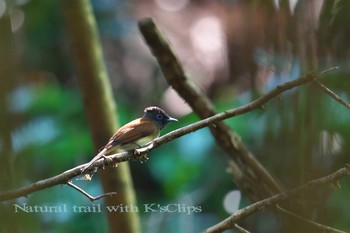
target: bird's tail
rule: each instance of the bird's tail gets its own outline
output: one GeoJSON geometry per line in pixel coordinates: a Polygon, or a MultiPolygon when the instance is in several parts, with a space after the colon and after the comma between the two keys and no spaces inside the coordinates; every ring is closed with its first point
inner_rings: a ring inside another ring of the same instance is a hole
{"type": "Polygon", "coordinates": [[[82,168],[82,173],[87,169],[95,162],[101,158],[104,157],[104,153],[108,150],[105,148],[103,148],[89,163],[82,168]]]}

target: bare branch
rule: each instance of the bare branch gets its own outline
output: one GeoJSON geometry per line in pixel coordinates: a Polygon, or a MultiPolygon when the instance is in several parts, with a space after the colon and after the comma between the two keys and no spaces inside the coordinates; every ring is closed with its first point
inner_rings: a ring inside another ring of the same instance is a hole
{"type": "MultiPolygon", "coordinates": [[[[329,185],[333,187],[335,183],[338,183],[339,179],[344,177],[350,175],[350,165],[347,164],[346,166],[327,176],[317,179],[308,182],[296,188],[273,196],[257,202],[242,209],[237,211],[235,213],[219,223],[205,230],[204,233],[218,233],[233,228],[236,223],[241,220],[257,212],[277,204],[285,200],[293,197],[301,193],[320,186],[325,185],[329,185]]],[[[321,224],[317,224],[321,231],[327,229],[327,232],[346,233],[344,232],[321,224]]]]}
{"type": "MultiPolygon", "coordinates": [[[[171,132],[154,140],[146,149],[142,148],[137,154],[132,151],[124,152],[109,156],[108,159],[101,159],[95,162],[85,173],[101,169],[107,166],[112,167],[116,163],[124,162],[130,160],[136,159],[163,144],[187,134],[191,133],[208,126],[212,126],[216,123],[225,119],[246,113],[260,108],[269,101],[275,97],[288,90],[310,82],[315,79],[315,73],[310,73],[304,77],[285,83],[276,87],[276,88],[252,102],[237,108],[228,110],[197,122],[171,132]]],[[[22,196],[26,196],[31,193],[50,187],[60,184],[65,184],[73,178],[82,174],[81,169],[87,164],[83,164],[50,178],[38,181],[29,185],[13,190],[2,192],[0,194],[0,202],[17,198],[22,196]]]]}
{"type": "Polygon", "coordinates": [[[335,67],[331,67],[327,69],[320,72],[320,75],[323,75],[331,71],[339,69],[339,67],[337,66],[333,66],[335,67]]]}
{"type": "Polygon", "coordinates": [[[289,82],[279,85],[274,89],[266,94],[251,102],[245,105],[233,109],[227,110],[223,112],[199,121],[190,125],[184,127],[171,132],[164,136],[154,140],[154,147],[157,147],[162,144],[169,141],[189,133],[194,132],[205,127],[211,126],[215,127],[215,123],[235,116],[241,115],[254,110],[263,108],[261,107],[275,97],[288,90],[293,89],[293,88],[313,81],[316,77],[315,73],[311,72],[305,76],[289,82]]]}
{"type": "Polygon", "coordinates": [[[75,189],[79,192],[86,196],[86,197],[90,199],[91,202],[92,200],[92,202],[100,199],[104,197],[109,196],[115,195],[118,193],[114,192],[111,192],[107,193],[97,196],[96,197],[92,196],[82,189],[76,185],[74,184],[70,181],[69,182],[68,180],[67,185],[75,189]]]}
{"type": "Polygon", "coordinates": [[[281,207],[281,206],[278,205],[276,206],[279,211],[285,214],[301,221],[305,222],[310,225],[317,229],[321,232],[328,232],[339,233],[343,233],[345,232],[337,229],[335,229],[330,227],[313,221],[305,218],[281,207]]]}
{"type": "Polygon", "coordinates": [[[332,98],[344,106],[348,109],[350,110],[350,105],[344,100],[328,88],[317,80],[314,81],[314,82],[316,85],[318,87],[324,92],[332,98]]]}
{"type": "Polygon", "coordinates": [[[237,224],[234,224],[233,229],[234,229],[241,233],[251,233],[249,231],[243,228],[237,224]]]}

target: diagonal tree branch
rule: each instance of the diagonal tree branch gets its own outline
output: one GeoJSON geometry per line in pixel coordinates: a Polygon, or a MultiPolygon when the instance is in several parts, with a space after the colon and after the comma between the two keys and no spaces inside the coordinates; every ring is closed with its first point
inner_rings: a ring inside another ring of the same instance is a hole
{"type": "MultiPolygon", "coordinates": [[[[260,163],[256,160],[254,155],[247,149],[244,143],[236,133],[232,130],[223,122],[219,122],[214,125],[208,125],[217,145],[229,156],[234,183],[244,192],[248,199],[254,202],[280,192],[284,189],[260,163]]],[[[168,82],[177,92],[191,107],[196,114],[203,119],[207,118],[216,114],[215,107],[211,101],[191,79],[186,74],[180,62],[175,53],[172,49],[169,42],[158,28],[151,18],[145,18],[139,22],[139,27],[142,34],[152,53],[157,60],[164,76],[168,82]]],[[[264,106],[258,102],[259,109],[264,106]]],[[[310,72],[309,77],[316,76],[310,72]]],[[[249,109],[243,108],[244,111],[249,109]]]]}
{"type": "MultiPolygon", "coordinates": [[[[257,109],[261,109],[264,104],[286,91],[304,84],[312,82],[315,78],[314,72],[307,75],[293,81],[287,82],[276,87],[276,88],[252,102],[237,108],[231,109],[207,118],[176,130],[154,140],[151,145],[146,148],[141,148],[138,153],[134,153],[134,151],[130,151],[116,154],[108,157],[108,160],[101,159],[95,162],[86,172],[96,171],[107,166],[112,167],[116,163],[124,162],[130,160],[136,159],[141,156],[165,143],[208,126],[213,126],[219,122],[228,118],[243,114],[257,109]]],[[[78,166],[53,177],[38,181],[29,185],[13,190],[2,192],[0,194],[0,202],[13,199],[20,197],[25,196],[34,192],[60,184],[65,184],[70,180],[82,174],[81,170],[86,164],[78,166]]]]}
{"type": "MultiPolygon", "coordinates": [[[[233,131],[223,122],[219,122],[209,126],[210,130],[214,137],[218,146],[222,148],[230,158],[229,167],[235,184],[242,190],[251,201],[257,201],[281,192],[285,189],[255,158],[252,154],[245,146],[238,135],[233,131]]],[[[216,114],[214,106],[206,95],[186,75],[176,55],[173,51],[169,43],[165,37],[156,26],[152,19],[147,18],[139,21],[139,28],[151,50],[153,54],[156,58],[164,75],[168,82],[202,119],[204,119],[216,114]]],[[[316,73],[311,73],[308,75],[316,77],[316,73]]]]}
{"type": "Polygon", "coordinates": [[[344,100],[323,84],[317,80],[314,81],[314,82],[318,88],[319,88],[328,95],[339,103],[344,106],[348,109],[350,110],[350,104],[349,104],[344,100]]]}
{"type": "MultiPolygon", "coordinates": [[[[241,220],[259,211],[263,210],[267,208],[275,205],[287,199],[292,198],[303,192],[313,189],[320,186],[329,185],[334,187],[334,184],[337,184],[340,179],[350,175],[350,165],[347,164],[344,168],[342,168],[327,176],[317,179],[308,182],[296,188],[273,196],[257,202],[242,209],[237,211],[235,213],[219,223],[205,230],[204,233],[217,233],[222,232],[226,230],[234,228],[236,223],[241,220]]],[[[318,225],[320,232],[346,233],[343,231],[319,224],[318,225]]]]}

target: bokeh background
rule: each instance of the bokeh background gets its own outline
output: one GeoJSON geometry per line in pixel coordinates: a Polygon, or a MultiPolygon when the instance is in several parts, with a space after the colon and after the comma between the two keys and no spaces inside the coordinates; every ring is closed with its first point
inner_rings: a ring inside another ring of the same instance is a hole
{"type": "MultiPolygon", "coordinates": [[[[145,106],[159,105],[180,121],[167,127],[164,133],[199,120],[186,104],[167,84],[138,30],[137,21],[144,17],[152,17],[169,39],[187,73],[212,100],[219,111],[245,104],[285,81],[292,80],[312,70],[319,72],[336,67],[321,75],[320,80],[344,99],[349,100],[349,72],[350,1],[344,0],[223,0],[217,1],[195,0],[129,0],[91,0],[97,22],[106,63],[117,106],[116,116],[121,125],[141,115],[145,106]]],[[[61,5],[60,1],[0,0],[0,192],[56,175],[90,160],[95,153],[84,113],[61,5]]],[[[199,232],[223,219],[236,209],[248,205],[249,201],[234,185],[230,174],[226,170],[227,158],[215,144],[208,129],[204,129],[173,141],[151,152],[149,162],[130,161],[143,232],[199,232]],[[152,203],[166,205],[176,203],[185,206],[200,206],[201,212],[188,215],[183,213],[144,213],[141,206],[152,203]]],[[[239,135],[260,162],[286,187],[293,188],[307,181],[330,173],[349,161],[350,126],[348,122],[350,112],[311,84],[283,94],[266,105],[264,110],[252,112],[226,121],[239,135]]],[[[0,232],[104,232],[108,230],[105,212],[99,213],[15,213],[13,204],[44,205],[91,206],[91,202],[75,190],[63,185],[47,189],[13,201],[2,203],[0,207],[0,232]]],[[[303,211],[310,219],[345,230],[350,230],[349,178],[341,181],[341,189],[333,192],[319,192],[310,200],[305,200],[303,211]]],[[[265,211],[243,220],[240,225],[254,232],[288,232],[287,225],[271,212],[265,211]]],[[[95,196],[103,192],[97,174],[91,182],[75,180],[73,181],[95,196]]]]}

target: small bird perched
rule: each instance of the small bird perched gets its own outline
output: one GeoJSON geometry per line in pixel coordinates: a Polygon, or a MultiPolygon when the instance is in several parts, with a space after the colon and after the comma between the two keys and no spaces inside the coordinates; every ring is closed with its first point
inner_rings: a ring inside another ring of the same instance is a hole
{"type": "Polygon", "coordinates": [[[103,157],[104,159],[106,155],[116,154],[119,150],[128,150],[137,149],[145,145],[153,140],[159,136],[160,132],[168,123],[173,122],[177,122],[177,119],[170,117],[165,111],[158,107],[153,106],[145,108],[143,116],[130,122],[123,126],[111,137],[109,141],[101,150],[82,170],[82,173],[91,166],[94,162],[103,157]]]}

